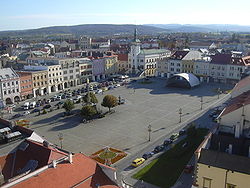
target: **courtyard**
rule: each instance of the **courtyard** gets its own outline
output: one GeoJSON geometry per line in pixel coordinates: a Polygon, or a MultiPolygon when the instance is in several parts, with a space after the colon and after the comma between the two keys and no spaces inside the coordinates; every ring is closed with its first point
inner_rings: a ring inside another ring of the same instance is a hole
{"type": "MultiPolygon", "coordinates": [[[[180,107],[181,109],[181,121],[184,122],[194,117],[200,112],[201,102],[201,95],[203,102],[203,110],[215,104],[218,99],[217,88],[224,90],[229,90],[232,86],[213,83],[205,84],[205,83],[198,87],[192,89],[170,88],[166,88],[166,80],[153,78],[151,84],[142,84],[138,82],[131,83],[127,86],[124,86],[107,91],[103,94],[96,94],[99,101],[97,108],[103,111],[109,110],[100,105],[103,97],[107,94],[111,94],[117,97],[120,96],[126,100],[125,104],[115,107],[115,113],[107,115],[106,117],[92,121],[86,124],[81,123],[82,117],[78,116],[62,117],[63,109],[51,112],[45,115],[30,117],[32,123],[31,128],[40,135],[45,137],[50,142],[62,147],[64,149],[75,153],[80,152],[89,155],[105,147],[112,147],[124,151],[128,154],[134,154],[148,145],[148,127],[150,124],[152,128],[151,137],[152,142],[176,130],[180,125],[180,107]],[[64,136],[60,142],[58,135],[64,136]]],[[[221,99],[226,94],[220,94],[221,99]]],[[[80,104],[75,108],[80,110],[80,104]]]]}

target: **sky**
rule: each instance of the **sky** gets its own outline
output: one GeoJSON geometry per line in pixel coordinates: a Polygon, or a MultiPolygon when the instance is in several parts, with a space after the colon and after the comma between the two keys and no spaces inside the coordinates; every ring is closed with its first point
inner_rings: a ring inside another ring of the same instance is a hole
{"type": "Polygon", "coordinates": [[[227,24],[250,25],[249,12],[250,0],[167,0],[44,0],[40,1],[28,0],[0,0],[1,9],[0,14],[0,31],[7,30],[14,30],[29,29],[52,26],[67,25],[92,24],[171,24],[175,23],[182,24],[227,24]]]}

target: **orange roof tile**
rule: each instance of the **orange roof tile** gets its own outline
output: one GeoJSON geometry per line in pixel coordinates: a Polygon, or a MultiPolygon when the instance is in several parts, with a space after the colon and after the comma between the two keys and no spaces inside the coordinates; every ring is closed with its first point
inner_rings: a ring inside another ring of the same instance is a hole
{"type": "Polygon", "coordinates": [[[20,188],[24,187],[28,188],[39,187],[47,187],[45,188],[55,187],[66,188],[74,186],[83,187],[85,188],[96,187],[98,183],[100,187],[107,188],[119,188],[116,184],[106,176],[97,162],[82,154],[77,154],[73,156],[73,163],[65,162],[57,164],[56,168],[50,168],[33,177],[30,178],[14,186],[16,188],[20,187],[20,188]]]}

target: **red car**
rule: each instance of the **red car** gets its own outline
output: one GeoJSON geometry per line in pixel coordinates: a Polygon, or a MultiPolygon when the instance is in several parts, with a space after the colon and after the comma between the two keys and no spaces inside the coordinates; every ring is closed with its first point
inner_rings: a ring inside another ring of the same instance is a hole
{"type": "Polygon", "coordinates": [[[194,166],[192,165],[186,165],[184,169],[184,172],[187,173],[192,173],[194,169],[194,166]]]}

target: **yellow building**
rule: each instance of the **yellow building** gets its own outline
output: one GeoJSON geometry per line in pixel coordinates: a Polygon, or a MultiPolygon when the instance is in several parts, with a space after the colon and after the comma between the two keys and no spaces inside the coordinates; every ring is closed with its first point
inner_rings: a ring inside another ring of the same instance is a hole
{"type": "Polygon", "coordinates": [[[129,70],[128,55],[129,54],[118,54],[118,72],[122,74],[124,74],[129,70]]]}
{"type": "Polygon", "coordinates": [[[105,68],[105,75],[108,76],[112,75],[117,74],[118,70],[118,57],[117,55],[113,55],[111,56],[105,56],[104,58],[105,64],[104,62],[105,68]]]}
{"type": "Polygon", "coordinates": [[[185,73],[194,73],[194,61],[190,60],[192,61],[188,60],[183,60],[182,63],[182,72],[185,73]]]}
{"type": "Polygon", "coordinates": [[[47,94],[48,93],[47,89],[48,85],[48,71],[46,70],[42,71],[31,71],[32,73],[33,90],[34,97],[47,94]]]}
{"type": "Polygon", "coordinates": [[[228,153],[217,151],[210,150],[206,149],[202,149],[201,152],[200,157],[198,161],[197,168],[196,187],[203,188],[250,188],[250,158],[244,156],[234,155],[228,153]]]}

